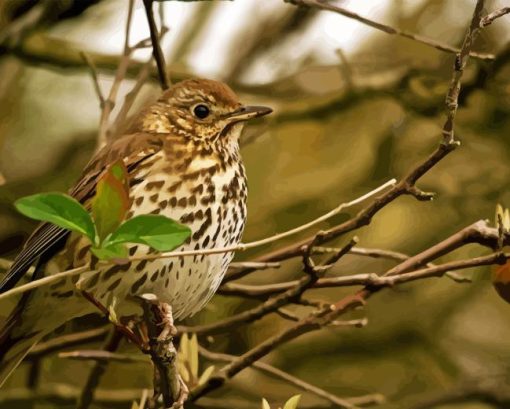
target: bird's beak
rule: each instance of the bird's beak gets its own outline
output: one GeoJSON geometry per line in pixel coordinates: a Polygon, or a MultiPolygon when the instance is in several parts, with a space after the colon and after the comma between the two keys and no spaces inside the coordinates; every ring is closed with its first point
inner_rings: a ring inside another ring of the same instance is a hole
{"type": "Polygon", "coordinates": [[[227,117],[230,123],[234,123],[242,121],[246,121],[250,119],[260,117],[269,114],[273,111],[271,108],[262,106],[244,106],[239,109],[231,113],[227,117]]]}

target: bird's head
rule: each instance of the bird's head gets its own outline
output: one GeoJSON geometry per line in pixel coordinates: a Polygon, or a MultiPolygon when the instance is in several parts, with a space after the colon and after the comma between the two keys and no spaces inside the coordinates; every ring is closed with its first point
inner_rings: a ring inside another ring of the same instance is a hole
{"type": "Polygon", "coordinates": [[[226,84],[212,80],[200,79],[191,79],[177,83],[163,93],[156,103],[143,113],[141,127],[143,131],[148,132],[168,133],[185,138],[207,143],[225,143],[239,138],[242,128],[242,124],[247,120],[265,115],[273,112],[270,108],[259,106],[246,106],[240,103],[236,94],[226,84]]]}

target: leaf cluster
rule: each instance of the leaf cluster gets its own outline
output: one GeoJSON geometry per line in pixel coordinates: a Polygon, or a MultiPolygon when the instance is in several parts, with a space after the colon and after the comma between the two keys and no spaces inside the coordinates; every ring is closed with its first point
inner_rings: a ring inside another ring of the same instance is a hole
{"type": "Polygon", "coordinates": [[[97,183],[96,192],[91,202],[90,213],[84,206],[71,196],[61,193],[42,193],[22,198],[15,202],[16,209],[26,216],[36,220],[52,223],[60,227],[82,235],[88,238],[92,245],[91,250],[95,256],[102,260],[122,260],[128,257],[127,243],[135,243],[148,246],[160,252],[170,251],[184,243],[191,233],[189,227],[185,226],[166,216],[149,214],[136,216],[126,220],[132,202],[129,192],[129,176],[123,160],[119,160],[108,167],[97,183]]]}

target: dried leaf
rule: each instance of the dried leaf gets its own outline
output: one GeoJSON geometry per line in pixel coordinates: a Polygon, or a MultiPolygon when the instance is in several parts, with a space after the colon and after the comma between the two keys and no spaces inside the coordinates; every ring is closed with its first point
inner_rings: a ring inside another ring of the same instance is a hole
{"type": "Polygon", "coordinates": [[[214,372],[215,368],[215,366],[213,365],[211,366],[210,366],[203,372],[198,381],[198,385],[202,385],[206,383],[214,372]]]}
{"type": "Polygon", "coordinates": [[[283,409],[296,409],[301,397],[301,395],[296,395],[292,397],[285,403],[283,409]]]}
{"type": "Polygon", "coordinates": [[[199,354],[198,350],[198,346],[197,335],[193,334],[190,341],[189,346],[189,362],[191,373],[193,379],[198,379],[199,354]]]}

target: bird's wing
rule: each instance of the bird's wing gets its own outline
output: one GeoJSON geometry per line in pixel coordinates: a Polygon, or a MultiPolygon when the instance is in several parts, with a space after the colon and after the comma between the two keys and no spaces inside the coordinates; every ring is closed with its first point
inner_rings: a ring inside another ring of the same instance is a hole
{"type": "MultiPolygon", "coordinates": [[[[160,151],[163,144],[161,138],[156,135],[142,134],[131,134],[123,137],[96,153],[85,169],[76,185],[68,193],[83,204],[86,208],[90,208],[90,201],[94,196],[97,183],[109,164],[119,159],[123,159],[128,171],[131,186],[141,182],[132,177],[139,165],[146,161],[160,151]]],[[[44,264],[63,247],[70,232],[50,223],[42,223],[35,230],[28,239],[23,248],[14,261],[9,270],[0,283],[0,294],[13,288],[34,262],[38,260],[44,264]]]]}

